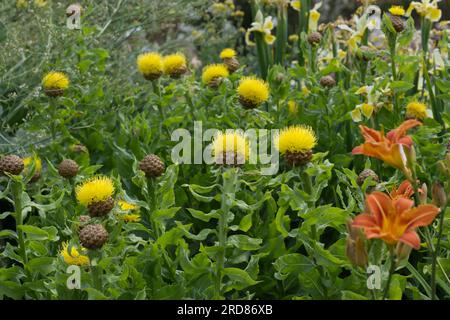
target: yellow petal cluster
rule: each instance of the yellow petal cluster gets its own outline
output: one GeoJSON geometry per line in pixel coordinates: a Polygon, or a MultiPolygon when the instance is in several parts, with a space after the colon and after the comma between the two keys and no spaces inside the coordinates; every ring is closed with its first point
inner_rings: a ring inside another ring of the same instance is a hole
{"type": "Polygon", "coordinates": [[[308,126],[300,125],[295,125],[284,129],[280,132],[277,138],[277,147],[280,153],[284,154],[287,152],[292,153],[296,153],[305,152],[311,150],[315,147],[317,143],[317,139],[315,134],[312,128],[308,126]]]}

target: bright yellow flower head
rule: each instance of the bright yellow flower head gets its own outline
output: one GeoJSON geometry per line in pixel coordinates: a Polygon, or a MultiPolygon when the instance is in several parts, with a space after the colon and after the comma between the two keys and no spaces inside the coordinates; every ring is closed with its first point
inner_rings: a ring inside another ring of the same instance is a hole
{"type": "Polygon", "coordinates": [[[133,214],[130,213],[126,214],[122,214],[120,215],[120,219],[121,219],[125,222],[139,222],[141,218],[140,214],[133,214]]]}
{"type": "Polygon", "coordinates": [[[138,69],[144,76],[157,79],[163,72],[163,60],[160,54],[154,52],[150,52],[139,55],[137,59],[137,63],[138,69]]]}
{"type": "Polygon", "coordinates": [[[64,242],[62,250],[61,249],[60,253],[66,263],[70,265],[84,266],[89,264],[90,261],[88,256],[84,255],[81,254],[78,250],[78,249],[72,246],[70,252],[69,251],[68,244],[64,242]]]}
{"type": "Polygon", "coordinates": [[[202,80],[204,84],[210,84],[210,82],[217,78],[226,78],[229,76],[229,72],[226,66],[222,64],[213,64],[207,66],[203,69],[202,76],[202,80]]]}
{"type": "Polygon", "coordinates": [[[235,50],[230,48],[227,48],[221,51],[220,56],[221,59],[225,59],[234,58],[236,56],[236,52],[235,50]]]}
{"type": "Polygon", "coordinates": [[[60,72],[53,72],[53,71],[48,73],[43,77],[42,84],[44,89],[47,90],[64,90],[68,88],[69,84],[69,79],[64,73],[60,72]]]}
{"type": "Polygon", "coordinates": [[[31,166],[34,160],[35,171],[36,173],[40,173],[42,170],[42,163],[40,158],[36,156],[30,156],[32,157],[27,157],[23,159],[25,169],[31,166]]]}
{"type": "Polygon", "coordinates": [[[295,101],[291,100],[289,101],[288,102],[288,109],[290,114],[296,114],[298,111],[298,107],[295,101]]]}
{"type": "MultiPolygon", "coordinates": [[[[243,160],[248,160],[249,156],[249,144],[247,139],[242,133],[235,131],[232,132],[220,133],[216,135],[213,141],[213,154],[216,159],[219,163],[223,156],[232,154],[235,158],[239,158],[243,160]]],[[[222,161],[225,162],[225,157],[222,161]]]]}
{"type": "Polygon", "coordinates": [[[427,118],[427,108],[425,104],[417,102],[412,102],[408,104],[406,108],[406,115],[409,116],[422,120],[426,118],[427,118]]]}
{"type": "Polygon", "coordinates": [[[282,130],[281,131],[278,136],[277,143],[278,149],[281,154],[285,154],[286,152],[293,153],[300,153],[305,152],[311,150],[315,147],[317,143],[317,139],[315,134],[311,127],[302,125],[294,125],[296,126],[291,126],[282,130]]]}
{"type": "Polygon", "coordinates": [[[405,9],[401,6],[392,6],[389,10],[389,11],[392,15],[399,16],[404,16],[406,12],[405,13],[405,9]]]}
{"type": "Polygon", "coordinates": [[[181,53],[176,53],[164,57],[163,60],[163,69],[165,74],[171,75],[175,74],[180,71],[179,70],[187,68],[186,67],[186,57],[181,53]]]}
{"type": "Polygon", "coordinates": [[[256,106],[268,100],[270,91],[269,92],[269,87],[267,83],[263,80],[259,79],[255,77],[243,77],[237,89],[237,92],[240,98],[247,101],[256,106]]]}
{"type": "Polygon", "coordinates": [[[138,210],[140,207],[136,205],[129,203],[123,200],[119,200],[118,203],[119,208],[124,211],[131,211],[138,210]]]}
{"type": "Polygon", "coordinates": [[[112,196],[115,190],[114,185],[111,179],[107,177],[102,176],[98,176],[90,179],[86,181],[81,185],[77,186],[76,191],[76,197],[79,202],[84,205],[87,206],[93,203],[99,202],[103,201],[112,196]]]}

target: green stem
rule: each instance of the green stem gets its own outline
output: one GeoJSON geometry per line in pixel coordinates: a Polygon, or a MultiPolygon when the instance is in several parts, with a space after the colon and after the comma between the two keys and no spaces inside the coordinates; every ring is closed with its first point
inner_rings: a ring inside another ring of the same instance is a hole
{"type": "Polygon", "coordinates": [[[390,286],[392,279],[393,274],[394,274],[396,266],[395,257],[395,253],[392,247],[390,247],[390,253],[391,251],[390,257],[390,261],[391,265],[390,266],[388,279],[386,285],[383,296],[383,300],[387,300],[386,299],[388,295],[390,286]]]}
{"type": "Polygon", "coordinates": [[[266,55],[265,48],[264,49],[265,44],[263,35],[259,32],[255,32],[255,40],[257,49],[258,61],[259,61],[261,77],[264,79],[268,78],[267,77],[267,69],[268,63],[266,59],[266,55]]]}
{"type": "Polygon", "coordinates": [[[439,227],[436,246],[434,251],[432,263],[431,280],[431,298],[432,300],[436,300],[436,267],[438,255],[440,251],[440,244],[443,232],[444,223],[444,219],[446,208],[447,205],[444,205],[441,209],[440,217],[439,222],[439,227]]]}
{"type": "Polygon", "coordinates": [[[22,259],[25,270],[28,261],[25,244],[24,234],[21,228],[23,224],[23,215],[22,213],[23,209],[22,202],[23,184],[19,181],[12,181],[13,201],[14,199],[15,215],[16,225],[18,240],[19,249],[19,253],[22,259]]]}

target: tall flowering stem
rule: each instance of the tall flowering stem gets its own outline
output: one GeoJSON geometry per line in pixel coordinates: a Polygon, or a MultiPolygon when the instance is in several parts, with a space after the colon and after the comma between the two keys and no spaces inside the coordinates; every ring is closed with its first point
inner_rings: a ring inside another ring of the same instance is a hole
{"type": "Polygon", "coordinates": [[[278,64],[283,65],[285,56],[286,45],[287,41],[287,28],[288,24],[287,5],[282,2],[278,7],[278,12],[277,19],[278,23],[277,27],[276,44],[276,50],[275,63],[278,64]]]}
{"type": "Polygon", "coordinates": [[[25,243],[24,233],[22,229],[23,223],[23,212],[22,195],[24,188],[22,181],[16,179],[12,179],[12,189],[13,197],[15,212],[15,217],[17,232],[19,248],[19,253],[23,261],[24,268],[28,261],[25,243]]]}
{"type": "Polygon", "coordinates": [[[226,259],[226,249],[228,226],[228,219],[232,203],[234,199],[237,188],[239,176],[239,168],[224,168],[222,174],[222,189],[220,214],[218,220],[217,232],[218,236],[218,249],[216,261],[214,288],[214,298],[219,300],[223,296],[222,289],[222,282],[226,259]]]}
{"type": "Polygon", "coordinates": [[[304,42],[302,35],[308,32],[309,28],[309,13],[311,9],[312,5],[312,4],[311,0],[302,0],[300,1],[301,5],[299,12],[298,10],[299,28],[298,33],[299,39],[298,43],[299,53],[299,64],[302,66],[306,65],[305,64],[305,59],[304,54],[305,54],[303,50],[304,42]]]}

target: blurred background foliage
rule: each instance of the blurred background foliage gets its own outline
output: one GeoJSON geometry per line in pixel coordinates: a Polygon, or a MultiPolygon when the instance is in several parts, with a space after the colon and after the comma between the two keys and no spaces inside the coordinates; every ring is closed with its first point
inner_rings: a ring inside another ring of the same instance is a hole
{"type": "MultiPolygon", "coordinates": [[[[253,67],[249,61],[255,61],[246,49],[244,39],[245,29],[252,23],[249,0],[228,1],[182,0],[161,1],[149,0],[119,0],[107,1],[83,0],[77,1],[83,6],[82,21],[82,30],[67,30],[65,10],[72,1],[38,0],[0,1],[0,106],[0,149],[10,149],[11,145],[21,146],[23,141],[18,133],[19,124],[27,121],[34,99],[39,96],[41,78],[44,73],[52,69],[57,69],[68,73],[72,79],[79,78],[84,81],[80,85],[99,84],[98,79],[92,77],[93,72],[100,71],[109,88],[97,88],[97,94],[108,96],[102,90],[120,92],[125,97],[133,94],[133,83],[136,79],[135,59],[140,52],[153,50],[165,53],[181,51],[189,57],[191,67],[194,72],[202,66],[217,60],[217,52],[226,47],[239,47],[245,57],[243,63],[253,67]]],[[[357,1],[351,0],[332,1],[324,0],[321,22],[331,21],[340,15],[347,19],[358,5],[357,1]]],[[[443,0],[440,4],[444,12],[444,19],[450,18],[450,0],[443,0]]],[[[394,1],[378,0],[377,4],[386,7],[392,4],[402,4],[407,6],[410,1],[394,1]]],[[[30,138],[22,135],[23,139],[30,143],[30,138]]],[[[297,19],[290,19],[290,24],[297,19]]]]}

